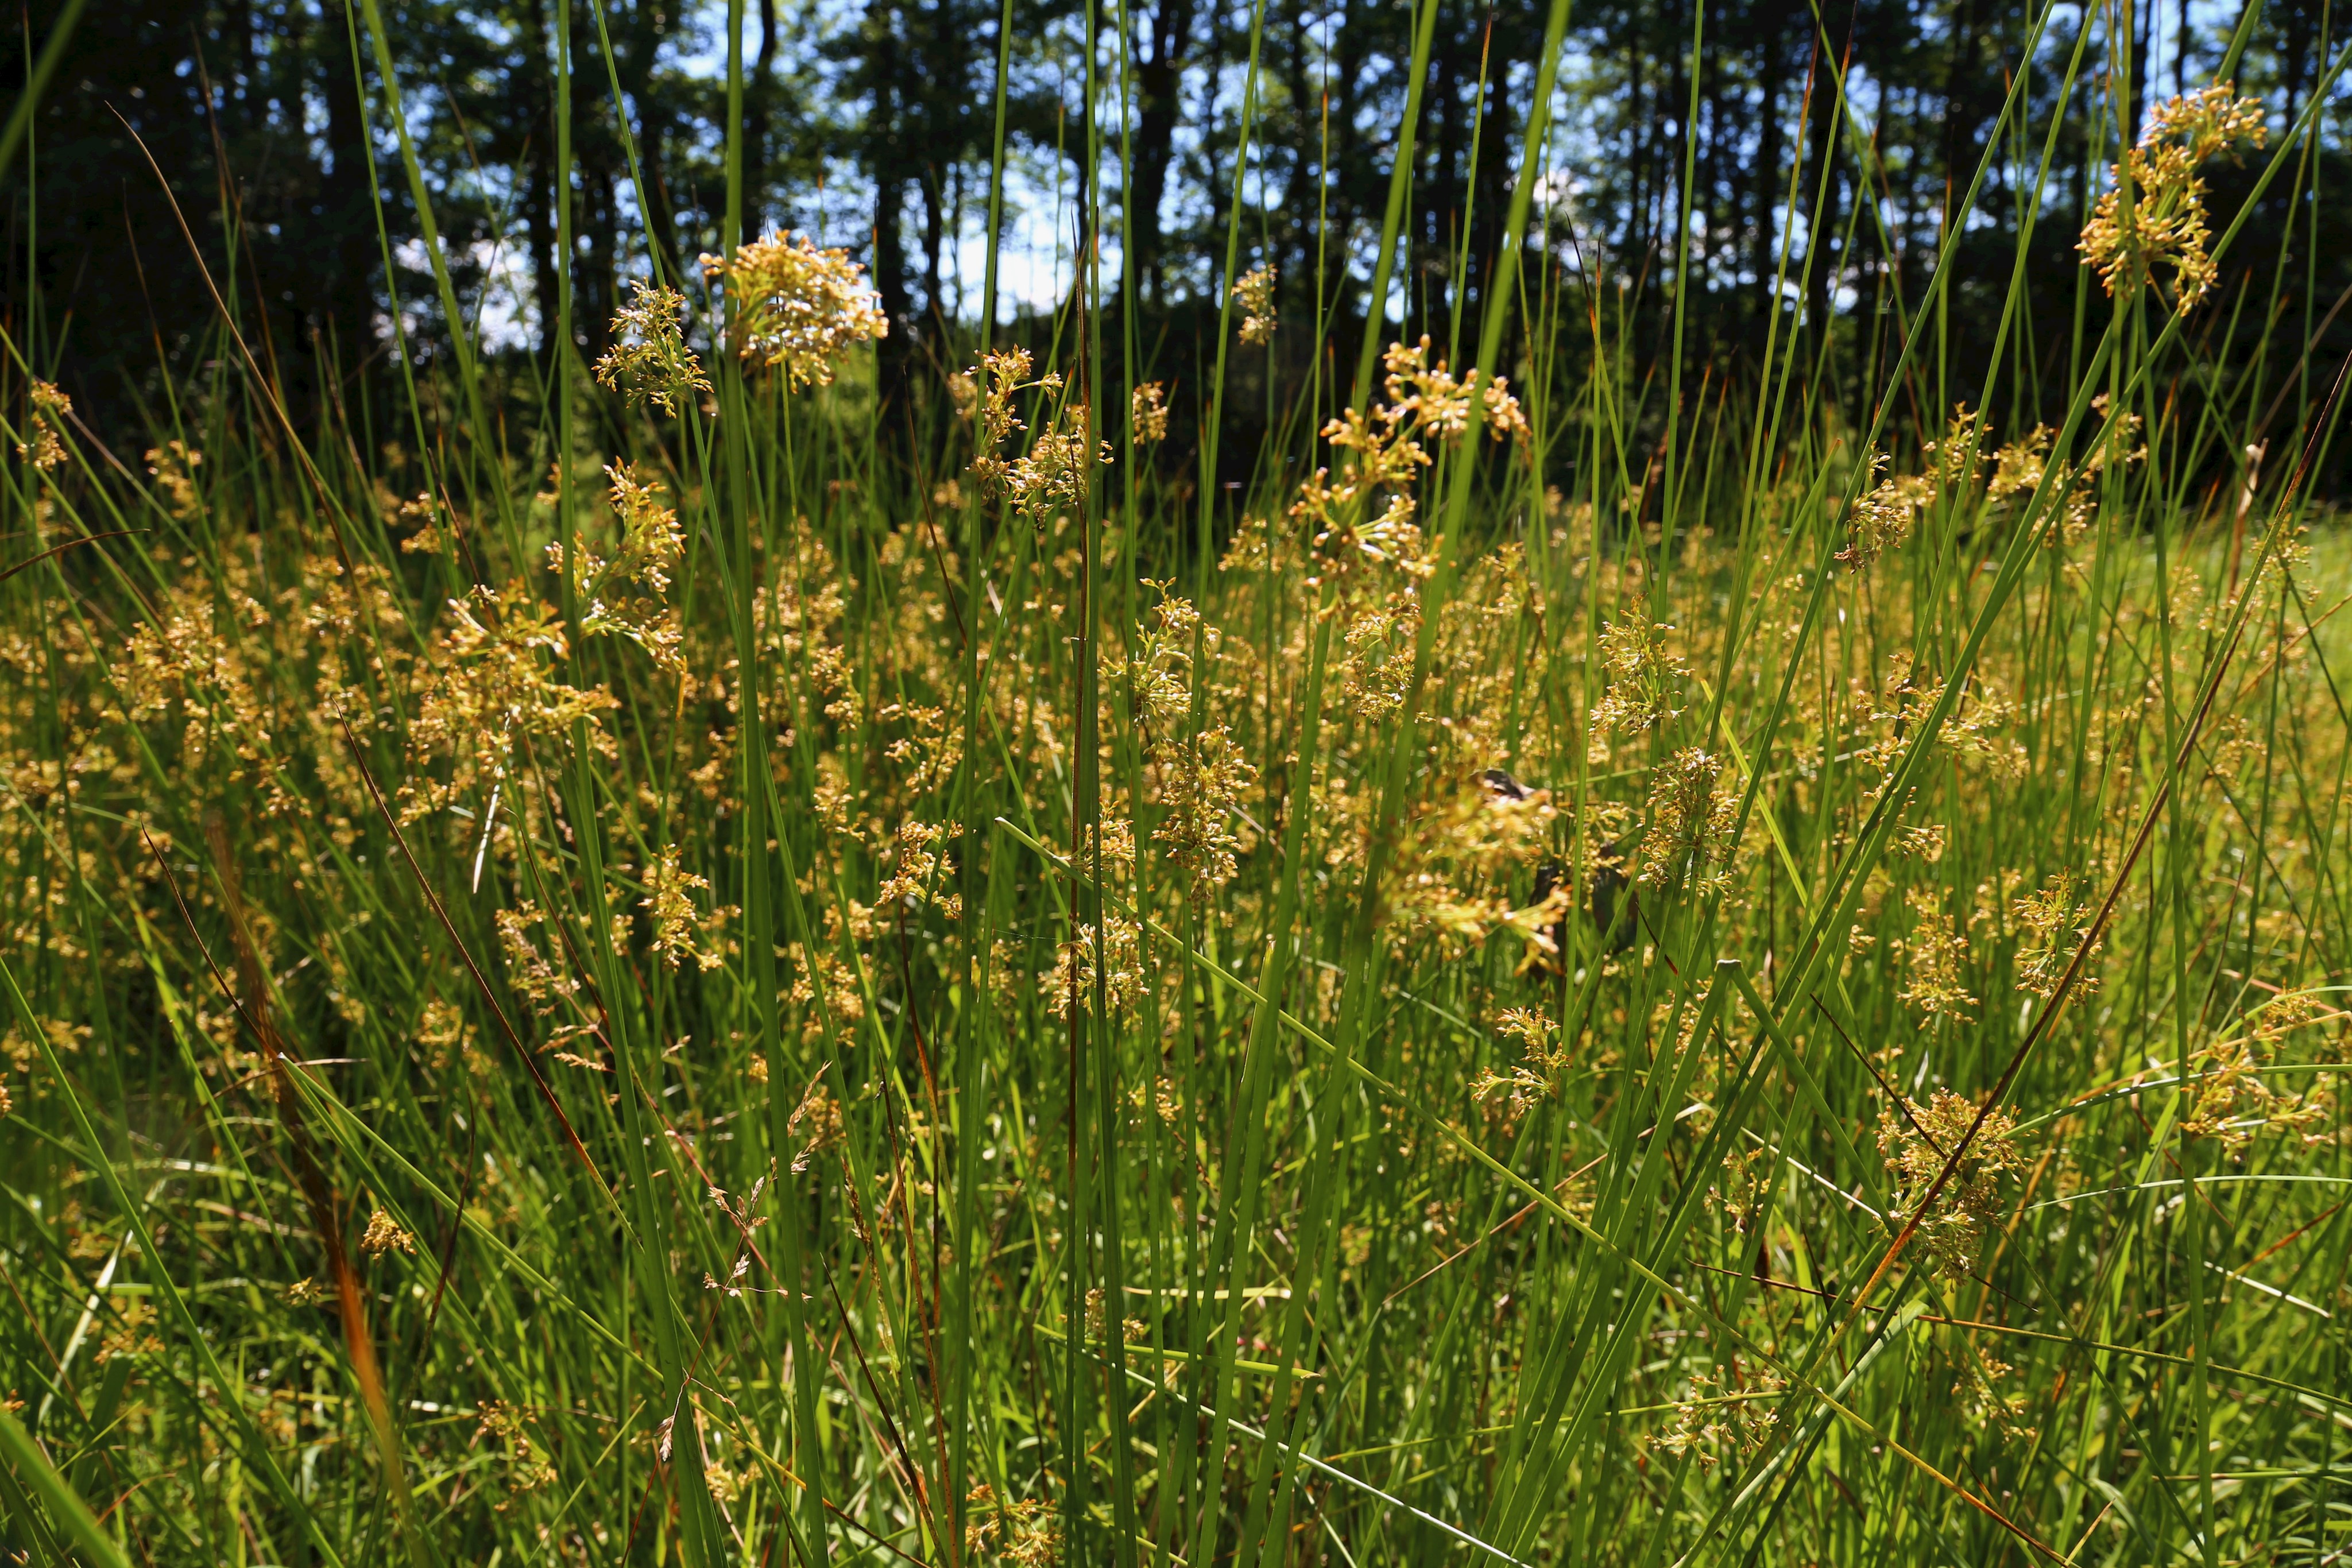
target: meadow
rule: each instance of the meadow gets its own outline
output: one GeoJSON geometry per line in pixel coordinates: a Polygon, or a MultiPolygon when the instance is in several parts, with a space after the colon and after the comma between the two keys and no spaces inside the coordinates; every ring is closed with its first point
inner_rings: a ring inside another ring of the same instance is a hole
{"type": "MultiPolygon", "coordinates": [[[[206,362],[134,432],[84,425],[37,340],[8,341],[0,476],[0,1537],[14,1562],[931,1564],[2325,1563],[2352,1549],[2346,787],[2352,544],[2329,499],[2339,377],[2283,314],[2222,287],[2236,228],[2209,212],[2200,172],[2226,153],[2293,187],[2325,93],[2285,124],[2224,84],[2166,101],[2136,128],[2081,235],[2081,307],[2053,398],[2011,309],[1990,344],[1940,331],[1957,225],[1925,293],[1782,330],[1746,382],[1633,371],[1614,291],[1555,264],[1547,120],[1565,5],[1554,6],[1493,281],[1439,343],[1382,315],[1342,336],[1340,257],[1304,312],[1228,237],[1213,361],[1155,370],[1099,265],[1076,270],[1064,308],[985,336],[894,405],[872,369],[885,319],[849,255],[741,226],[694,268],[653,262],[595,363],[519,364],[465,335],[401,363],[400,401],[297,419],[226,277],[206,362]],[[1242,396],[1272,411],[1255,453],[1217,447],[1242,396]],[[1861,340],[1878,373],[1859,404],[1828,373],[1861,340]]],[[[1388,300],[1412,165],[1400,153],[1369,294],[1388,300]]]]}

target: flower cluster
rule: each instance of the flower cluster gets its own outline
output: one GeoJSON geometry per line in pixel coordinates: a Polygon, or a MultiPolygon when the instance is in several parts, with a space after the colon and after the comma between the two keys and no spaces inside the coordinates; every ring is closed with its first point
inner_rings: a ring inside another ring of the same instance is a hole
{"type": "Polygon", "coordinates": [[[1015,1568],[1052,1568],[1059,1560],[1060,1528],[1055,1510],[1046,1502],[1039,1499],[999,1500],[991,1486],[981,1484],[968,1497],[965,1556],[976,1563],[993,1554],[1015,1568]]]}
{"type": "Polygon", "coordinates": [[[672,570],[682,557],[685,543],[674,508],[662,505],[654,487],[641,479],[633,465],[617,463],[605,468],[611,505],[620,526],[617,549],[610,559],[600,555],[583,533],[574,531],[568,555],[561,542],[551,541],[546,550],[547,565],[560,574],[569,569],[572,590],[580,603],[580,626],[583,635],[619,635],[639,644],[665,672],[683,675],[682,632],[666,599],[672,570]]]}
{"type": "Polygon", "coordinates": [[[1136,651],[1129,660],[1129,674],[1137,718],[1150,731],[1156,732],[1174,724],[1189,713],[1192,698],[1190,681],[1192,642],[1200,631],[1201,619],[1192,601],[1180,596],[1167,595],[1150,612],[1150,620],[1138,634],[1136,651]]]}
{"type": "Polygon", "coordinates": [[[1566,885],[1556,881],[1522,906],[1512,896],[1549,852],[1559,810],[1548,789],[1496,788],[1476,774],[1427,801],[1412,819],[1394,856],[1389,890],[1391,940],[1400,946],[1420,937],[1434,937],[1439,952],[1459,953],[1498,934],[1516,937],[1530,961],[1556,958],[1559,946],[1553,935],[1570,900],[1566,885]]]}
{"type": "Polygon", "coordinates": [[[1914,888],[1905,895],[1915,920],[1912,934],[1899,945],[1906,962],[1906,983],[1897,992],[1898,998],[1931,1016],[1942,1015],[1961,1022],[1972,1021],[1971,1009],[1979,1003],[1966,985],[1970,952],[1968,937],[1932,892],[1914,888]]]}
{"type": "Polygon", "coordinates": [[[1151,837],[1190,876],[1195,891],[1229,882],[1237,871],[1236,854],[1244,842],[1234,823],[1241,801],[1258,781],[1258,771],[1234,739],[1228,727],[1216,726],[1190,737],[1171,737],[1152,748],[1159,786],[1160,820],[1151,837]]]}
{"type": "Polygon", "coordinates": [[[2331,1118],[2330,1096],[2314,1088],[2298,1094],[2263,1071],[2271,1053],[2294,1030],[2316,1023],[2343,1020],[2346,1012],[2326,1006],[2322,997],[2308,991],[2287,991],[2265,1002],[2246,1019],[2247,1030],[2212,1041],[2192,1057],[2192,1084],[2181,1126],[2192,1135],[2215,1139],[2228,1151],[2242,1150],[2257,1134],[2266,1131],[2303,1134],[2331,1118]]]}
{"type": "Polygon", "coordinates": [[[840,1103],[821,1082],[811,1087],[788,1118],[787,1134],[804,1136],[790,1167],[795,1172],[803,1172],[819,1158],[845,1141],[845,1129],[840,1103]]]}
{"type": "Polygon", "coordinates": [[[1732,833],[1738,818],[1738,791],[1722,784],[1723,762],[1699,747],[1683,747],[1652,774],[1646,811],[1647,831],[1638,882],[1671,891],[1686,886],[1702,897],[1717,894],[1729,885],[1728,870],[1736,845],[1732,833]]]}
{"type": "Polygon", "coordinates": [[[1085,498],[1094,464],[1109,465],[1113,459],[1110,444],[1091,440],[1089,410],[1083,399],[1064,398],[1051,423],[1037,433],[1027,453],[1011,462],[1005,476],[1005,490],[1015,509],[1032,518],[1041,530],[1056,508],[1076,508],[1085,498]]]}
{"type": "Polygon", "coordinates": [[[1136,445],[1157,444],[1168,439],[1169,415],[1163,383],[1154,381],[1141,383],[1135,388],[1130,397],[1130,434],[1136,445]]]}
{"type": "Polygon", "coordinates": [[[1141,993],[1144,981],[1139,947],[1139,929],[1135,922],[1108,910],[1100,925],[1078,925],[1058,947],[1055,966],[1042,984],[1045,1009],[1056,1018],[1068,1018],[1073,1012],[1092,1013],[1095,1009],[1095,986],[1099,976],[1106,1016],[1116,1017],[1126,1011],[1141,993]]]}
{"type": "MultiPolygon", "coordinates": [[[[476,793],[484,796],[514,771],[519,747],[533,742],[550,748],[541,760],[550,766],[568,754],[574,726],[586,721],[593,733],[599,716],[620,706],[603,686],[576,686],[560,679],[557,668],[568,656],[568,643],[554,608],[532,598],[518,585],[500,592],[478,585],[465,599],[449,601],[454,622],[436,638],[433,663],[410,727],[408,751],[415,772],[401,789],[404,821],[413,821],[476,793]],[[447,778],[435,780],[425,769],[444,758],[453,765],[447,778]]],[[[591,745],[609,745],[599,731],[591,745]]]]}
{"type": "Polygon", "coordinates": [[[54,469],[64,462],[66,455],[58,424],[71,410],[70,399],[52,383],[36,379],[31,382],[28,397],[31,411],[27,441],[18,443],[16,449],[18,456],[44,473],[54,469]]]}
{"type": "Polygon", "coordinates": [[[1076,507],[1086,495],[1092,464],[1112,462],[1110,445],[1091,440],[1089,410],[1084,399],[1064,395],[1066,381],[1057,371],[1029,379],[1034,362],[1026,349],[1016,348],[986,353],[978,371],[964,372],[954,390],[959,406],[977,420],[976,450],[969,470],[985,492],[1005,494],[1016,510],[1029,517],[1042,535],[1057,507],[1076,507]],[[1038,433],[1025,454],[1007,460],[999,449],[1008,438],[1029,428],[1015,411],[1014,401],[1023,392],[1034,392],[1047,399],[1060,398],[1045,429],[1038,433]]]}
{"type": "Polygon", "coordinates": [[[413,1256],[417,1251],[414,1236],[399,1226],[386,1209],[375,1208],[372,1214],[360,1244],[362,1253],[373,1258],[393,1251],[413,1256]]]}
{"type": "MultiPolygon", "coordinates": [[[[1834,558],[1852,570],[1861,571],[1885,551],[1898,547],[1909,538],[1917,515],[1939,503],[1971,494],[1981,474],[1982,413],[1972,413],[1964,403],[1955,410],[1944,436],[1923,448],[1924,473],[1882,480],[1857,500],[1848,517],[1848,543],[1834,558]]],[[[1886,463],[1884,454],[1874,454],[1870,460],[1874,477],[1886,463]]]]}
{"type": "Polygon", "coordinates": [[[2005,1110],[1990,1109],[1978,1127],[1979,1106],[1947,1089],[1937,1089],[1927,1104],[1906,1099],[1903,1115],[1891,1109],[1882,1112],[1876,1141],[1895,1191],[1896,1207],[1886,1216],[1891,1226],[1916,1218],[1916,1234],[1940,1272],[1956,1279],[1966,1276],[1987,1231],[1999,1217],[1999,1176],[2023,1167],[2014,1139],[2014,1120],[2005,1110]],[[1956,1151],[1959,1155],[1932,1209],[1924,1207],[1928,1194],[1956,1151]]]}
{"type": "Polygon", "coordinates": [[[502,1454],[506,1490],[510,1492],[534,1491],[553,1482],[558,1477],[552,1463],[534,1450],[521,1413],[502,1400],[488,1400],[479,1408],[475,1438],[502,1454]]]}
{"type": "MultiPolygon", "coordinates": [[[[705,919],[693,903],[692,892],[709,890],[709,880],[680,869],[678,850],[675,845],[663,847],[646,876],[646,895],[639,904],[647,912],[654,929],[653,946],[667,967],[677,969],[683,958],[692,957],[702,971],[715,968],[724,961],[722,953],[700,944],[705,919]]],[[[719,911],[716,920],[721,922],[730,911],[719,911]]]]}
{"type": "Polygon", "coordinates": [[[1496,1031],[1520,1040],[1524,1051],[1520,1061],[1505,1072],[1484,1069],[1473,1080],[1469,1088],[1474,1098],[1484,1101],[1505,1092],[1511,1113],[1519,1114],[1537,1103],[1557,1093],[1561,1075],[1570,1062],[1566,1050],[1555,1040],[1559,1027],[1555,1020],[1525,1008],[1506,1009],[1496,1019],[1496,1031]]]}
{"type": "Polygon", "coordinates": [[[1711,1372],[1694,1375],[1690,1379],[1691,1396],[1675,1406],[1676,1422],[1662,1440],[1662,1446],[1677,1456],[1689,1452],[1702,1467],[1710,1467],[1727,1453],[1745,1459],[1763,1452],[1779,1423],[1776,1404],[1788,1387],[1784,1376],[1767,1372],[1752,1379],[1753,1386],[1727,1393],[1741,1382],[1742,1365],[1735,1357],[1727,1375],[1711,1372]]]}
{"type": "Polygon", "coordinates": [[[2103,422],[2089,448],[2079,463],[2051,455],[2053,431],[2040,423],[1995,454],[1993,476],[1987,488],[1988,499],[1998,502],[2039,489],[2047,479],[2054,482],[2061,499],[2040,539],[2045,548],[2075,544],[2088,533],[2098,509],[2097,481],[2104,474],[2121,470],[2145,458],[2146,449],[2139,440],[2142,421],[2137,413],[2110,413],[2108,398],[2104,392],[2094,399],[2092,407],[2103,422]]]}
{"type": "MultiPolygon", "coordinates": [[[[1424,558],[1412,488],[1434,460],[1428,449],[1433,443],[1458,441],[1470,424],[1473,396],[1442,361],[1430,364],[1431,340],[1425,334],[1413,348],[1393,342],[1384,355],[1386,402],[1365,414],[1351,407],[1327,423],[1320,434],[1332,446],[1350,455],[1339,479],[1321,467],[1303,484],[1289,515],[1313,531],[1313,549],[1328,572],[1343,573],[1363,559],[1396,566],[1413,577],[1426,576],[1433,568],[1424,558]],[[1370,516],[1375,499],[1384,502],[1379,516],[1370,516]]],[[[1498,442],[1528,433],[1526,420],[1504,377],[1482,382],[1480,398],[1488,434],[1498,442]]]]}
{"type": "Polygon", "coordinates": [[[1690,673],[1668,650],[1666,638],[1675,628],[1651,620],[1646,601],[1639,596],[1629,600],[1615,620],[1603,626],[1601,635],[1601,663],[1609,682],[1606,691],[1591,709],[1589,721],[1596,742],[1604,745],[1609,731],[1640,734],[1668,722],[1679,715],[1684,684],[1690,673]]]}
{"type": "MultiPolygon", "coordinates": [[[[2017,989],[2045,998],[2054,998],[2066,972],[2090,934],[2093,906],[2077,902],[2078,878],[2071,872],[2052,874],[2042,889],[2021,897],[2015,905],[2019,921],[2032,936],[2032,941],[2021,948],[2016,956],[2017,989]]],[[[2098,980],[2086,957],[2073,988],[2078,997],[2097,989],[2098,980]]]]}
{"type": "Polygon", "coordinates": [[[201,516],[203,503],[195,475],[205,461],[202,450],[175,436],[144,454],[145,465],[166,511],[175,518],[189,522],[201,516]]]}
{"type": "Polygon", "coordinates": [[[634,300],[616,314],[612,323],[613,345],[597,362],[594,372],[597,383],[623,394],[632,407],[650,402],[675,418],[678,400],[712,390],[698,359],[684,340],[679,319],[687,302],[679,290],[633,278],[634,300]]]}
{"type": "Polygon", "coordinates": [[[1350,713],[1360,719],[1380,720],[1402,708],[1415,664],[1417,633],[1423,621],[1417,601],[1408,594],[1395,594],[1385,603],[1362,609],[1348,624],[1343,638],[1345,652],[1339,671],[1341,696],[1350,713]]]}
{"type": "Polygon", "coordinates": [[[1277,327],[1275,302],[1277,272],[1272,265],[1263,265],[1246,273],[1233,286],[1232,295],[1244,316],[1239,329],[1240,341],[1249,346],[1268,344],[1277,327]]]}
{"type": "Polygon", "coordinates": [[[2261,147],[2266,133],[2260,100],[2237,97],[2229,84],[2215,84],[2194,93],[2168,99],[2155,109],[2137,144],[2127,152],[2084,228],[2079,246],[2111,295],[2147,280],[2159,263],[2170,266],[2177,309],[2185,315],[2213,287],[2219,274],[2208,250],[2210,236],[2200,167],[2215,154],[2242,139],[2261,147]]]}
{"type": "Polygon", "coordinates": [[[901,824],[892,873],[877,892],[876,908],[888,909],[921,903],[933,904],[950,922],[961,918],[961,897],[950,890],[956,873],[955,861],[938,847],[956,831],[952,824],[936,825],[911,819],[901,824]]]}
{"type": "Polygon", "coordinates": [[[705,276],[723,282],[731,302],[730,334],[741,359],[783,371],[793,390],[831,383],[835,361],[855,344],[886,338],[890,325],[860,265],[850,260],[845,249],[819,249],[803,235],[794,243],[779,232],[738,248],[731,256],[701,256],[705,276]]]}

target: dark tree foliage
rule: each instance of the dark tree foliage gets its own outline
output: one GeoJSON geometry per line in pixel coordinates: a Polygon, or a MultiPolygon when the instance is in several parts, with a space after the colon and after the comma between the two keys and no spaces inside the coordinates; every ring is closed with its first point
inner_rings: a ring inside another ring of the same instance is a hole
{"type": "MultiPolygon", "coordinates": [[[[225,303],[236,308],[257,354],[270,357],[289,390],[306,401],[321,395],[331,365],[358,366],[374,349],[384,281],[351,41],[339,14],[295,5],[128,0],[88,13],[72,38],[8,184],[6,292],[11,331],[59,351],[75,393],[100,405],[132,388],[152,392],[163,367],[185,374],[185,357],[225,303]],[[24,199],[26,158],[35,172],[31,201],[24,199]]],[[[9,49],[7,96],[22,89],[26,49],[9,49]]],[[[35,43],[47,37],[47,5],[33,6],[29,25],[35,43]]]]}

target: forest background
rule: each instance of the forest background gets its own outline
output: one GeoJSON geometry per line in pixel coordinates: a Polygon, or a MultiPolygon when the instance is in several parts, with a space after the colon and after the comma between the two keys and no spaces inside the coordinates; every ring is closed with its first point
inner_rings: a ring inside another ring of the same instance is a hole
{"type": "MultiPolygon", "coordinates": [[[[21,340],[54,343],[58,382],[99,428],[189,373],[217,313],[205,274],[232,277],[289,395],[315,413],[339,366],[347,408],[385,402],[399,349],[429,362],[449,337],[381,78],[394,70],[457,304],[493,364],[542,363],[555,334],[557,35],[568,21],[577,351],[593,363],[650,245],[677,277],[721,244],[727,6],[702,0],[388,0],[380,54],[361,11],[315,0],[127,0],[68,35],[30,127],[34,191],[0,215],[0,282],[21,340]],[[652,211],[637,210],[625,118],[652,211]]],[[[1175,453],[1190,450],[1221,302],[1217,280],[1236,192],[1244,267],[1274,267],[1279,303],[1305,304],[1319,274],[1333,282],[1326,347],[1360,337],[1413,46],[1411,6],[1360,1],[1283,7],[1182,0],[1090,6],[1056,0],[744,0],[742,150],[749,230],[804,231],[866,264],[894,327],[878,361],[886,395],[936,385],[980,315],[1000,63],[1007,152],[1001,322],[1048,323],[1069,294],[1088,145],[1100,149],[1106,345],[1139,344],[1137,372],[1174,382],[1175,453]],[[1087,124],[1086,35],[1093,28],[1102,120],[1087,124]]],[[[1823,363],[1825,392],[1864,416],[1907,303],[1923,296],[1956,190],[1965,191],[2017,71],[2032,74],[2016,147],[1996,151],[1938,305],[1937,343],[1992,340],[2048,126],[2052,162],[2022,280],[2027,311],[2011,342],[2026,423],[2038,392],[2071,384],[2095,281],[2072,253],[2125,126],[2212,72],[2236,21],[2189,0],[2134,9],[2116,98],[2059,91],[2076,33],[2089,33],[2084,74],[2107,73],[2115,22],[2053,26],[2023,58],[2033,11],[2019,0],[1711,4],[1592,2],[1574,7],[1531,252],[1617,287],[1611,337],[1637,385],[1680,356],[1684,387],[1752,383],[1775,315],[1773,274],[1790,251],[1780,311],[1811,324],[1858,311],[1879,329],[1844,335],[1823,363]],[[1825,56],[1843,63],[1850,115],[1828,114],[1825,56]],[[1687,259],[1674,243],[1688,161],[1687,259]]],[[[1538,8],[1462,0],[1436,7],[1400,263],[1385,314],[1448,339],[1456,311],[1475,321],[1503,224],[1540,38],[1538,8]]],[[[2323,112],[2294,180],[2277,183],[2232,246],[2226,303],[2208,328],[2313,348],[2294,384],[2351,344],[2352,228],[2329,198],[2350,176],[2342,129],[2323,112]]],[[[2260,8],[2235,80],[2293,123],[2322,75],[2332,23],[2326,0],[2286,0],[2260,8]]],[[[1297,381],[1319,345],[1297,330],[1234,370],[1237,386],[1297,381]]],[[[36,0],[0,69],[0,93],[15,99],[59,7],[36,0]]],[[[2233,221],[2259,165],[2224,158],[2206,172],[2216,230],[2233,221]]],[[[1269,399],[1240,392],[1228,413],[1227,464],[1248,464],[1269,399]]],[[[1914,384],[1915,419],[1980,390],[1914,384]]]]}

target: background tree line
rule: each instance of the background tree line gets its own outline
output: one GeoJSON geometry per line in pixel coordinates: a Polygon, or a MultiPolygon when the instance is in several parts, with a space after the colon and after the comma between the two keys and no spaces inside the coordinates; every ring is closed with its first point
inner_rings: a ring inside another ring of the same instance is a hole
{"type": "MultiPolygon", "coordinates": [[[[2074,254],[2082,218],[2148,104],[2209,76],[2239,15],[2188,4],[2054,6],[2037,47],[2026,0],[1824,0],[1817,11],[1763,0],[1588,0],[1573,13],[1564,110],[1538,214],[1556,331],[1602,332],[1622,375],[1664,387],[1678,348],[1684,397],[1742,386],[1776,323],[1821,340],[1817,394],[1846,404],[1870,394],[1953,223],[1962,266],[1935,323],[1941,342],[1990,343],[2020,223],[2034,218],[2029,318],[2012,336],[2020,398],[2066,375],[2096,289],[2074,254]],[[2019,71],[2033,112],[2004,134],[1973,210],[1956,212],[2019,71]],[[2036,167],[2054,120],[2053,163],[2036,197],[2036,167]]],[[[1071,287],[1087,169],[1102,182],[1106,305],[1157,374],[1198,384],[1214,330],[1246,111],[1240,266],[1274,265],[1286,323],[1259,374],[1290,383],[1314,361],[1318,277],[1330,314],[1325,345],[1356,341],[1409,88],[1418,9],[1408,0],[1325,0],[1288,8],[1219,0],[744,0],[742,142],[748,227],[806,229],[867,261],[892,321],[883,392],[899,400],[969,356],[996,121],[998,46],[1008,20],[1006,129],[1014,258],[1003,316],[1038,319],[1071,287]]],[[[5,307],[17,341],[43,345],[69,392],[109,419],[146,413],[218,343],[208,329],[225,301],[300,407],[367,401],[404,350],[428,364],[446,335],[364,8],[337,0],[123,0],[82,18],[5,181],[5,307]]],[[[578,353],[593,359],[615,307],[656,251],[675,277],[719,243],[726,183],[725,5],[717,0],[384,0],[380,20],[461,308],[498,356],[545,374],[559,267],[572,270],[578,353]],[[571,167],[557,167],[558,60],[569,32],[571,167]],[[560,256],[555,192],[569,180],[576,245],[560,256]]],[[[1444,342],[1478,300],[1505,216],[1544,16],[1532,5],[1422,0],[1433,9],[1399,281],[1385,313],[1444,342]]],[[[2352,277],[2335,192],[2347,183],[2342,133],[2328,120],[2231,251],[2206,336],[2277,319],[2295,344],[2318,329],[2352,277]]],[[[2320,83],[2332,45],[2326,0],[2274,0],[2260,11],[2236,78],[2285,125],[2320,83]]],[[[35,0],[0,79],[14,97],[59,6],[35,0]]],[[[1914,390],[1920,429],[1941,423],[1932,407],[1980,394],[1968,352],[1937,385],[1914,390]]],[[[2220,227],[2258,167],[2248,160],[2209,170],[2220,227]]]]}

